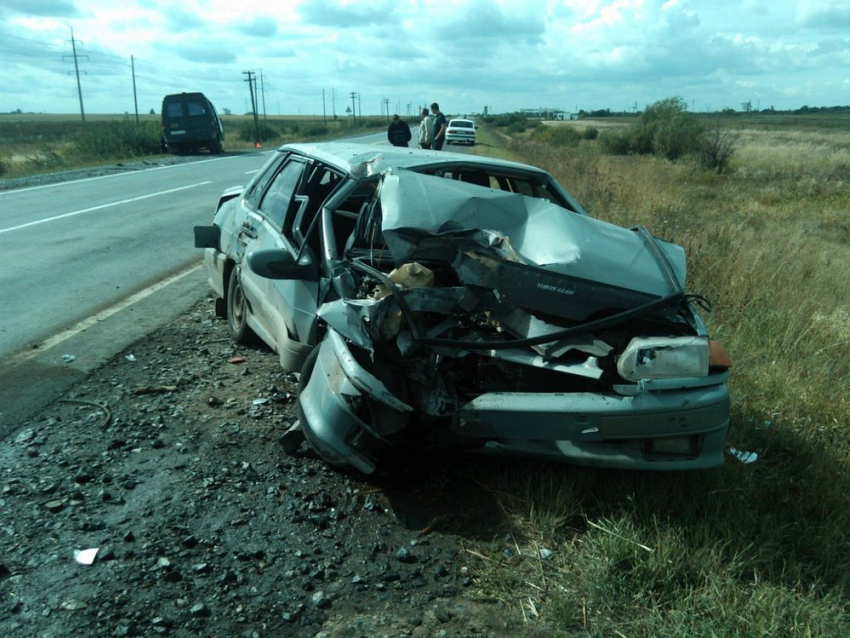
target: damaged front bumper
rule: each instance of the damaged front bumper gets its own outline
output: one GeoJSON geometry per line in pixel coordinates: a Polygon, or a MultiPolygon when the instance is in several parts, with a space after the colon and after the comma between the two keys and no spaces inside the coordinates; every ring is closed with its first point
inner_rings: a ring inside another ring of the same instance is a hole
{"type": "Polygon", "coordinates": [[[611,468],[668,470],[701,469],[719,466],[723,463],[723,445],[729,425],[729,399],[724,374],[718,376],[717,385],[705,385],[706,379],[693,379],[702,387],[688,387],[687,379],[680,382],[680,389],[644,390],[637,394],[626,396],[610,393],[492,393],[479,396],[462,407],[459,413],[458,433],[463,436],[486,441],[480,452],[550,458],[578,464],[611,468]]]}
{"type": "Polygon", "coordinates": [[[395,429],[407,423],[406,415],[414,408],[393,395],[382,382],[358,363],[342,337],[333,330],[329,330],[325,339],[317,346],[318,354],[309,378],[305,382],[299,397],[303,420],[302,427],[311,445],[317,447],[323,457],[340,466],[350,466],[365,474],[374,472],[376,464],[369,451],[376,442],[387,445],[395,429]],[[377,424],[368,422],[360,417],[363,398],[381,407],[383,419],[377,424]]]}
{"type": "MultiPolygon", "coordinates": [[[[493,392],[481,394],[459,407],[449,429],[456,444],[475,452],[540,457],[610,468],[671,470],[700,469],[722,465],[723,445],[728,427],[729,399],[726,384],[727,372],[705,378],[679,379],[672,383],[630,385],[620,393],[527,393],[493,392]]],[[[315,367],[300,396],[310,442],[319,447],[326,458],[336,458],[339,465],[349,465],[366,474],[374,472],[376,461],[369,452],[376,445],[390,445],[392,436],[414,408],[388,390],[385,384],[358,363],[341,336],[332,329],[320,345],[315,367]],[[369,419],[362,419],[362,399],[372,403],[369,419]],[[380,419],[374,419],[376,406],[385,411],[380,419]]]]}

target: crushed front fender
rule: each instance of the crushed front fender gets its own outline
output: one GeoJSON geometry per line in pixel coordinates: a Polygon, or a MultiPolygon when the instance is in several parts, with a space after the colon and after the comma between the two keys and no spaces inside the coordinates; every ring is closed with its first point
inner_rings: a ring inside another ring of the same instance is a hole
{"type": "Polygon", "coordinates": [[[389,391],[385,384],[356,360],[344,339],[333,330],[329,330],[319,349],[315,365],[299,396],[305,422],[301,424],[308,433],[308,439],[322,456],[339,465],[348,465],[365,474],[373,473],[377,464],[372,450],[377,442],[386,446],[391,445],[388,437],[406,422],[406,415],[414,409],[389,391]],[[368,416],[380,416],[380,423],[369,422],[368,416]],[[370,409],[364,409],[364,401],[370,402],[370,409]]]}

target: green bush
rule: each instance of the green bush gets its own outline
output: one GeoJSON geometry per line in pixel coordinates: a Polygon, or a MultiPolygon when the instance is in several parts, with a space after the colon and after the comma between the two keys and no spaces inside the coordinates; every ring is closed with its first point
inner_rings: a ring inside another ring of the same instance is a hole
{"type": "Polygon", "coordinates": [[[639,126],[635,126],[622,130],[609,131],[600,137],[600,142],[603,149],[610,154],[617,155],[640,154],[649,154],[653,152],[653,142],[652,133],[645,128],[639,126]]]}
{"type": "Polygon", "coordinates": [[[74,145],[78,154],[88,157],[113,158],[132,157],[143,155],[152,155],[160,152],[160,140],[162,136],[162,130],[157,122],[144,122],[137,124],[129,120],[113,120],[108,122],[93,122],[88,125],[78,134],[74,145]]]}
{"type": "Polygon", "coordinates": [[[692,113],[688,112],[686,103],[680,97],[663,99],[651,105],[642,113],[639,123],[625,131],[607,133],[602,139],[603,149],[612,154],[648,154],[653,153],[674,161],[686,155],[700,152],[704,145],[704,134],[703,127],[692,113]]]}
{"type": "Polygon", "coordinates": [[[600,141],[600,145],[605,152],[612,155],[627,155],[631,153],[631,137],[629,129],[619,131],[610,131],[601,136],[600,141]]]}
{"type": "Polygon", "coordinates": [[[728,167],[738,145],[739,134],[727,128],[721,127],[718,121],[705,131],[699,150],[700,163],[706,168],[714,170],[719,174],[723,173],[728,167]]]}
{"type": "Polygon", "coordinates": [[[256,128],[253,121],[244,121],[240,123],[237,134],[239,140],[250,142],[265,142],[277,140],[282,136],[282,131],[268,123],[260,122],[256,128]]]}
{"type": "Polygon", "coordinates": [[[118,121],[113,120],[108,122],[89,123],[78,135],[74,145],[77,153],[86,157],[109,158],[117,158],[149,155],[159,153],[161,148],[161,126],[155,122],[143,122],[138,124],[129,120],[118,121]]]}
{"type": "Polygon", "coordinates": [[[531,138],[535,141],[542,142],[556,146],[569,147],[575,147],[580,143],[582,136],[580,132],[573,128],[568,126],[540,126],[533,131],[531,138]]]}
{"type": "Polygon", "coordinates": [[[586,140],[596,140],[599,136],[599,130],[595,127],[588,127],[583,130],[582,134],[582,138],[586,140]]]}
{"type": "Polygon", "coordinates": [[[524,115],[520,113],[508,113],[498,115],[485,117],[487,123],[500,128],[509,128],[515,125],[521,126],[523,131],[528,124],[528,118],[524,115]]]}
{"type": "Polygon", "coordinates": [[[680,98],[666,98],[648,107],[641,116],[641,126],[651,135],[653,152],[671,160],[675,160],[684,155],[698,150],[701,145],[703,132],[702,126],[692,113],[688,112],[686,103],[680,98]]]}
{"type": "Polygon", "coordinates": [[[506,127],[506,131],[511,134],[517,134],[524,133],[527,128],[526,122],[518,121],[512,123],[506,127]]]}
{"type": "Polygon", "coordinates": [[[2,176],[9,172],[9,164],[4,157],[0,157],[0,176],[2,176]]]}

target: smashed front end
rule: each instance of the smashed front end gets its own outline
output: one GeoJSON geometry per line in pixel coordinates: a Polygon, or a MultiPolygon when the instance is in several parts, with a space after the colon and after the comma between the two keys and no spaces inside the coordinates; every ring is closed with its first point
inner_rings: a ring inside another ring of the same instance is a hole
{"type": "Polygon", "coordinates": [[[659,240],[641,228],[625,229],[565,210],[549,201],[397,169],[384,175],[376,198],[362,214],[342,256],[334,262],[329,295],[317,313],[327,329],[300,397],[309,441],[327,460],[369,473],[389,450],[399,445],[453,447],[478,452],[555,458],[585,465],[642,469],[692,469],[720,466],[729,417],[727,381],[729,361],[721,346],[708,338],[705,326],[684,292],[685,258],[682,248],[659,240]]]}

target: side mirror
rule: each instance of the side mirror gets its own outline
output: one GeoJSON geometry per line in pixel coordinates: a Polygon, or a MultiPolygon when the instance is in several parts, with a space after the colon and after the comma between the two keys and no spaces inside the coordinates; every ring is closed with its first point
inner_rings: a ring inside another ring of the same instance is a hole
{"type": "Polygon", "coordinates": [[[318,270],[311,256],[305,251],[297,262],[291,253],[284,249],[265,249],[249,253],[247,259],[248,266],[251,271],[264,278],[282,280],[294,280],[301,279],[314,281],[318,279],[318,270]]]}

